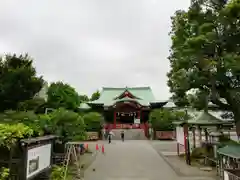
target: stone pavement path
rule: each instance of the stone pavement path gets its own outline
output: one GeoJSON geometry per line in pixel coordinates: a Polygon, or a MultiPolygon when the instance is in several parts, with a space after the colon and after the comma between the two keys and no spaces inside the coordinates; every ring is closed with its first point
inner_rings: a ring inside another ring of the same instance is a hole
{"type": "Polygon", "coordinates": [[[98,155],[95,162],[86,170],[84,180],[162,180],[182,180],[186,179],[177,177],[177,175],[165,161],[153,148],[149,142],[150,141],[138,140],[132,140],[123,142],[119,141],[115,141],[111,144],[105,144],[105,155],[99,154],[98,155]],[[95,171],[92,169],[95,168],[95,171]]]}

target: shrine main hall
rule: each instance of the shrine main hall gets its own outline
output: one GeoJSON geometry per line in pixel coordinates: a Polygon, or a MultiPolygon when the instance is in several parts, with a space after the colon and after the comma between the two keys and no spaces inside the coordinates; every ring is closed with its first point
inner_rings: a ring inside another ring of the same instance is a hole
{"type": "Polygon", "coordinates": [[[146,128],[147,123],[148,125],[149,114],[152,110],[156,108],[160,108],[166,105],[169,101],[157,101],[155,98],[151,88],[149,87],[127,87],[123,88],[103,87],[98,100],[93,101],[88,103],[91,107],[91,108],[101,112],[103,114],[105,123],[112,128],[124,128],[127,126],[131,126],[131,128],[146,128]]]}

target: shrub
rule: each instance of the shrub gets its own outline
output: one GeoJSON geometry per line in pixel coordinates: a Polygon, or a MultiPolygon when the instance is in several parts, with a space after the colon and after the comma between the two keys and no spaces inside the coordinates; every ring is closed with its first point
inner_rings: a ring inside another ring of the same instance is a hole
{"type": "Polygon", "coordinates": [[[44,112],[43,108],[46,103],[44,98],[36,97],[35,98],[27,100],[23,102],[20,102],[18,105],[18,110],[23,111],[30,111],[28,110],[36,112],[41,110],[44,112]]]}
{"type": "Polygon", "coordinates": [[[31,128],[23,124],[19,123],[17,124],[0,124],[0,146],[6,147],[10,149],[12,146],[16,144],[19,139],[28,138],[32,136],[34,132],[31,128]]]}
{"type": "Polygon", "coordinates": [[[83,117],[86,127],[86,131],[92,131],[99,132],[101,129],[101,125],[103,118],[104,117],[100,116],[102,115],[96,112],[88,112],[90,113],[86,113],[83,117]]]}
{"type": "Polygon", "coordinates": [[[77,113],[76,113],[72,111],[61,108],[60,108],[49,114],[50,118],[50,121],[48,127],[53,134],[63,137],[64,141],[75,140],[85,140],[86,136],[85,131],[85,126],[83,118],[77,113]]]}
{"type": "Polygon", "coordinates": [[[153,110],[150,114],[149,120],[152,125],[153,129],[156,131],[171,131],[174,129],[173,122],[174,121],[176,121],[186,119],[188,118],[185,112],[180,111],[176,111],[165,109],[155,109],[157,110],[153,110]]]}
{"type": "Polygon", "coordinates": [[[206,149],[207,148],[199,147],[198,148],[194,148],[191,154],[192,159],[193,158],[197,158],[195,159],[201,158],[208,155],[208,153],[206,149]]]}
{"type": "Polygon", "coordinates": [[[43,127],[41,127],[45,125],[41,124],[40,126],[39,117],[40,116],[36,115],[33,111],[14,111],[8,110],[10,111],[5,111],[4,113],[0,114],[0,121],[1,123],[14,124],[21,123],[27,126],[32,128],[33,132],[33,136],[38,136],[43,135],[43,127]]]}
{"type": "Polygon", "coordinates": [[[0,180],[8,180],[9,178],[9,169],[7,168],[1,168],[0,173],[0,180]]]}
{"type": "Polygon", "coordinates": [[[62,166],[53,166],[50,179],[53,180],[63,180],[64,178],[64,167],[62,166]]]}

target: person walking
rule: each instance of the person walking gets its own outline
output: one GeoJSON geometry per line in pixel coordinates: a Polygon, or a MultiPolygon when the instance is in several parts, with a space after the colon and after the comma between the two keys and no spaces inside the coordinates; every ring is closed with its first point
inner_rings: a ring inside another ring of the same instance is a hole
{"type": "Polygon", "coordinates": [[[121,137],[123,143],[124,141],[124,134],[125,136],[123,129],[121,132],[121,137]]]}
{"type": "Polygon", "coordinates": [[[112,138],[113,135],[114,137],[114,132],[113,134],[112,130],[109,130],[108,135],[108,140],[110,145],[112,138]]]}
{"type": "Polygon", "coordinates": [[[104,138],[102,139],[107,140],[107,131],[104,127],[102,131],[103,137],[104,138]]]}

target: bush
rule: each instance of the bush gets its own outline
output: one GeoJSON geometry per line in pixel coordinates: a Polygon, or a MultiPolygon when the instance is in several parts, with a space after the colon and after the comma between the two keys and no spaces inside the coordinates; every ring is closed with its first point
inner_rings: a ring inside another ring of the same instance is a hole
{"type": "Polygon", "coordinates": [[[207,148],[199,147],[198,148],[194,148],[191,154],[191,157],[196,159],[201,158],[208,155],[208,153],[206,149],[207,148]]]}
{"type": "Polygon", "coordinates": [[[94,112],[88,112],[90,113],[86,113],[83,117],[86,127],[86,131],[90,131],[99,132],[101,129],[101,125],[103,118],[101,115],[101,114],[94,112]]]}
{"type": "Polygon", "coordinates": [[[157,131],[169,131],[173,130],[173,126],[172,121],[173,121],[172,114],[170,111],[166,110],[155,110],[150,113],[150,121],[154,130],[157,131]]]}
{"type": "Polygon", "coordinates": [[[53,180],[63,180],[64,178],[64,167],[62,166],[53,166],[50,179],[53,180]]]}
{"type": "Polygon", "coordinates": [[[8,180],[9,178],[9,169],[7,168],[1,168],[0,173],[0,180],[8,180]]]}
{"type": "Polygon", "coordinates": [[[157,109],[155,110],[154,110],[150,113],[149,120],[152,125],[152,128],[156,131],[171,131],[174,129],[173,122],[174,121],[176,121],[185,119],[189,118],[186,115],[186,113],[181,111],[174,111],[166,109],[157,109]]]}
{"type": "Polygon", "coordinates": [[[27,126],[32,128],[33,132],[33,136],[40,136],[44,134],[43,128],[44,124],[42,122],[40,126],[40,120],[38,115],[37,115],[32,111],[14,111],[8,110],[10,111],[6,111],[2,114],[0,114],[0,121],[1,123],[12,124],[16,124],[21,123],[27,126]]]}
{"type": "Polygon", "coordinates": [[[72,111],[61,108],[60,108],[49,114],[50,120],[48,125],[48,129],[54,134],[63,137],[64,141],[83,140],[85,140],[86,139],[85,126],[83,118],[77,113],[76,113],[72,111]]]}
{"type": "Polygon", "coordinates": [[[25,138],[28,138],[32,136],[34,132],[31,128],[23,124],[19,123],[17,124],[11,124],[13,125],[7,124],[0,124],[0,146],[7,147],[9,149],[14,145],[16,144],[18,140],[25,138]]]}
{"type": "Polygon", "coordinates": [[[35,98],[29,100],[23,101],[25,102],[20,102],[18,105],[18,110],[23,111],[30,111],[28,110],[36,112],[40,111],[40,110],[44,112],[44,106],[46,103],[44,98],[35,97],[35,98]]]}
{"type": "Polygon", "coordinates": [[[84,120],[79,114],[72,111],[61,108],[56,110],[49,114],[36,114],[32,111],[6,111],[5,113],[1,114],[0,115],[0,123],[4,124],[4,126],[9,127],[9,125],[13,125],[20,126],[17,124],[21,124],[24,125],[29,128],[32,132],[31,137],[35,137],[49,134],[53,134],[62,137],[64,141],[75,140],[84,140],[86,137],[84,120]]]}

